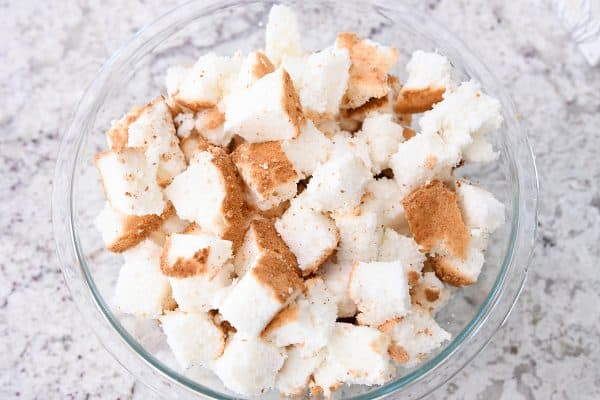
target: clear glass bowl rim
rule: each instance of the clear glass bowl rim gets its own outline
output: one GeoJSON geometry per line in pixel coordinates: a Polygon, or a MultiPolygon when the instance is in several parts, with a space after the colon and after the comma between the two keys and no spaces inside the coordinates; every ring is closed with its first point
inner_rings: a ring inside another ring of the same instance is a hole
{"type": "MultiPolygon", "coordinates": [[[[106,349],[129,371],[144,384],[167,398],[174,388],[181,392],[218,399],[236,399],[206,387],[170,369],[145,350],[122,326],[98,291],[87,265],[85,256],[78,241],[73,212],[75,199],[73,189],[78,158],[87,127],[94,118],[107,82],[117,66],[157,45],[151,41],[166,30],[172,30],[201,15],[207,15],[221,8],[253,3],[258,0],[224,1],[204,1],[192,0],[175,8],[141,29],[105,63],[82,97],[61,143],[53,182],[52,217],[58,256],[65,280],[78,307],[106,349]],[[143,373],[146,367],[153,369],[152,374],[143,373]],[[124,356],[123,350],[135,353],[124,356]],[[156,383],[155,378],[166,381],[156,383]],[[87,312],[94,308],[93,315],[87,312]]],[[[422,397],[440,386],[457,373],[484,348],[496,331],[501,327],[513,308],[524,285],[535,242],[539,202],[537,169],[529,141],[518,120],[513,102],[494,76],[460,40],[427,17],[401,4],[379,6],[377,1],[363,2],[352,0],[352,4],[366,3],[383,11],[387,8],[406,13],[413,18],[426,19],[444,39],[444,48],[460,56],[481,78],[484,89],[493,86],[505,110],[505,121],[516,143],[511,147],[512,171],[517,181],[509,248],[493,288],[475,316],[444,350],[426,362],[418,369],[367,393],[353,398],[362,400],[379,398],[401,390],[408,395],[422,397]],[[450,372],[432,378],[433,372],[450,363],[450,372]],[[416,388],[426,377],[429,379],[426,390],[416,388]]]]}

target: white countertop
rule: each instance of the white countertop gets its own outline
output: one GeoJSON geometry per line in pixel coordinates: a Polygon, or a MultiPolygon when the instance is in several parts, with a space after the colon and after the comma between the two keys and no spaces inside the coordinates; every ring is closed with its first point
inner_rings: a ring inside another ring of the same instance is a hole
{"type": "MultiPolygon", "coordinates": [[[[600,68],[590,68],[549,9],[549,1],[455,0],[411,1],[455,32],[479,54],[511,92],[530,134],[542,180],[539,244],[524,293],[507,324],[480,355],[458,375],[432,395],[431,399],[600,399],[600,265],[600,68]]],[[[147,398],[139,384],[103,349],[96,338],[85,326],[66,289],[55,254],[51,228],[49,204],[52,176],[61,130],[86,86],[91,81],[102,62],[134,31],[173,6],[177,1],[134,0],[126,2],[113,0],[91,3],[70,1],[42,2],[27,0],[0,3],[0,14],[4,15],[0,37],[0,221],[0,398],[81,399],[147,398]]]]}

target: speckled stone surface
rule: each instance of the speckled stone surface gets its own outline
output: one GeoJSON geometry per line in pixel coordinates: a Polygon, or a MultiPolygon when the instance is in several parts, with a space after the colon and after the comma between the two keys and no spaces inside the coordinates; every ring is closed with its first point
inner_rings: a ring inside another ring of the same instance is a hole
{"type": "MultiPolygon", "coordinates": [[[[549,1],[455,0],[413,1],[416,7],[430,13],[477,51],[512,94],[531,138],[542,178],[539,244],[524,293],[505,327],[495,337],[486,349],[454,379],[431,395],[431,399],[600,399],[600,268],[600,69],[590,69],[550,11],[549,1]]],[[[83,323],[65,287],[54,251],[50,221],[51,178],[62,129],[83,91],[103,61],[134,31],[178,3],[170,0],[146,0],[89,2],[81,1],[34,2],[28,1],[0,1],[0,99],[0,372],[0,399],[112,399],[149,398],[147,392],[107,353],[83,323]]]]}

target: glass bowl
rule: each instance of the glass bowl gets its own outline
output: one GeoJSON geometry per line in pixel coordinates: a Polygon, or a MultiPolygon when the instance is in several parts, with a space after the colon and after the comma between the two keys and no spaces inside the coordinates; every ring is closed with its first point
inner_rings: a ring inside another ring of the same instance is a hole
{"type": "MultiPolygon", "coordinates": [[[[65,278],[75,301],[87,322],[110,353],[138,379],[163,397],[186,399],[207,397],[221,399],[240,398],[225,389],[211,373],[200,369],[179,372],[165,344],[164,337],[155,321],[141,321],[112,311],[110,303],[121,258],[104,249],[100,235],[93,225],[93,219],[102,208],[104,197],[92,156],[106,147],[105,132],[113,119],[117,119],[134,105],[144,104],[163,91],[164,74],[168,66],[192,62],[203,53],[210,51],[225,54],[263,47],[265,23],[272,1],[203,1],[197,0],[180,6],[144,28],[109,59],[83,96],[62,142],[56,168],[53,197],[53,221],[58,252],[65,278]]],[[[481,82],[483,90],[501,100],[505,122],[501,130],[490,137],[500,155],[499,161],[488,165],[459,168],[459,174],[480,183],[506,204],[507,223],[493,235],[482,275],[477,283],[456,293],[452,300],[438,316],[438,323],[453,334],[453,339],[416,368],[399,370],[397,378],[385,385],[371,388],[360,386],[341,390],[335,397],[371,399],[400,392],[404,398],[419,398],[437,388],[460,370],[481,350],[503,323],[510,312],[523,286],[535,238],[538,195],[536,169],[527,138],[520,125],[512,102],[501,85],[474,55],[457,39],[427,17],[399,4],[386,8],[370,2],[300,1],[284,1],[297,11],[302,26],[304,47],[315,50],[332,44],[339,31],[351,31],[399,49],[401,57],[395,72],[402,80],[405,76],[403,67],[414,49],[436,50],[450,58],[460,80],[473,78],[481,82]]],[[[279,398],[274,392],[261,397],[279,398]]]]}

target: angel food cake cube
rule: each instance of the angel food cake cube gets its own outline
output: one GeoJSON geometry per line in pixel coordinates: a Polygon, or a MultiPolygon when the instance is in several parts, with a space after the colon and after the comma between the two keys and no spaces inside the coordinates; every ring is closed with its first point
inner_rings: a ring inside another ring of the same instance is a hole
{"type": "Polygon", "coordinates": [[[254,204],[259,210],[268,210],[277,206],[282,202],[290,199],[296,195],[297,188],[296,184],[299,178],[292,164],[282,149],[280,142],[273,141],[260,143],[246,143],[239,146],[232,154],[232,159],[248,189],[250,203],[254,204]]]}
{"type": "Polygon", "coordinates": [[[234,286],[220,308],[223,318],[233,325],[239,334],[249,337],[257,337],[265,327],[277,313],[291,302],[304,289],[304,284],[298,273],[297,268],[289,264],[275,253],[269,253],[259,257],[244,276],[234,286]]]}
{"type": "Polygon", "coordinates": [[[275,222],[275,226],[278,232],[289,248],[295,255],[300,269],[305,276],[317,270],[322,263],[328,258],[335,249],[339,241],[339,232],[334,222],[327,216],[319,212],[313,210],[309,207],[303,204],[303,198],[301,197],[294,200],[288,210],[275,222]]]}
{"type": "Polygon", "coordinates": [[[232,243],[227,240],[223,240],[213,236],[208,235],[186,234],[171,234],[167,239],[161,255],[161,268],[164,274],[171,277],[184,278],[201,274],[206,274],[213,276],[225,262],[231,258],[232,254],[232,243]]]}
{"type": "Polygon", "coordinates": [[[161,248],[149,240],[145,240],[132,249],[125,253],[125,262],[120,270],[116,285],[113,301],[116,307],[122,312],[144,318],[158,318],[165,310],[169,310],[174,305],[171,296],[171,290],[168,279],[160,270],[160,258],[161,248]]]}
{"type": "Polygon", "coordinates": [[[161,215],[166,205],[162,192],[156,180],[156,166],[152,166],[147,159],[143,149],[133,148],[125,148],[118,151],[112,150],[100,153],[95,157],[96,164],[101,176],[105,194],[111,206],[116,210],[124,214],[140,216],[149,215],[161,215]]]}
{"type": "Polygon", "coordinates": [[[405,231],[408,227],[403,207],[401,201],[409,192],[398,185],[395,180],[384,177],[376,180],[369,181],[366,187],[364,196],[361,200],[360,211],[363,213],[375,212],[378,216],[379,222],[382,226],[405,231]]]}
{"type": "Polygon", "coordinates": [[[402,189],[406,191],[410,191],[435,179],[439,179],[450,176],[452,168],[458,164],[460,160],[460,154],[452,147],[447,146],[440,136],[435,134],[418,134],[410,139],[400,144],[396,153],[391,156],[389,164],[393,171],[395,180],[402,189]]]}
{"type": "Polygon", "coordinates": [[[406,317],[391,321],[380,328],[391,335],[391,343],[389,349],[389,353],[396,362],[403,365],[404,367],[411,368],[420,362],[443,343],[451,338],[450,334],[438,325],[432,317],[430,313],[416,306],[406,317]]]}
{"type": "Polygon", "coordinates": [[[411,299],[413,306],[418,306],[434,315],[446,304],[449,299],[450,295],[449,289],[445,285],[435,274],[434,272],[425,272],[422,277],[420,277],[416,284],[411,286],[411,299]]]}
{"type": "Polygon", "coordinates": [[[222,381],[227,388],[238,394],[246,396],[253,396],[262,394],[275,386],[275,379],[278,372],[282,367],[286,358],[285,349],[278,348],[258,338],[244,337],[236,333],[227,344],[224,353],[214,364],[213,370],[222,381]]]}
{"type": "Polygon", "coordinates": [[[351,262],[356,261],[363,261],[367,262],[376,260],[379,247],[381,243],[383,232],[382,228],[378,221],[378,217],[376,213],[371,212],[369,213],[361,213],[360,215],[348,214],[334,216],[335,222],[340,234],[340,241],[336,255],[338,260],[351,262]]]}
{"type": "Polygon", "coordinates": [[[167,338],[167,342],[180,366],[185,369],[195,366],[211,366],[217,358],[221,356],[225,347],[226,335],[207,313],[174,311],[167,313],[160,318],[161,326],[167,338]]]}
{"type": "Polygon", "coordinates": [[[245,214],[242,183],[233,164],[228,155],[221,151],[214,150],[198,152],[192,159],[187,169],[174,178],[173,182],[165,189],[166,196],[173,203],[178,215],[182,218],[195,222],[205,230],[212,232],[227,240],[231,240],[234,244],[234,248],[240,245],[243,237],[245,214]]]}
{"type": "Polygon", "coordinates": [[[259,79],[275,70],[274,66],[267,56],[262,51],[255,51],[250,53],[249,53],[242,63],[238,77],[235,85],[234,90],[238,90],[247,89],[259,79]]]}
{"type": "Polygon", "coordinates": [[[145,107],[135,121],[130,124],[128,128],[128,137],[127,146],[134,147],[144,148],[147,160],[154,166],[156,166],[157,181],[162,185],[167,184],[171,181],[173,177],[185,169],[186,166],[184,156],[179,146],[179,140],[177,138],[172,116],[162,95],[145,107]]]}
{"type": "Polygon", "coordinates": [[[350,64],[349,54],[347,49],[332,46],[304,57],[290,58],[284,58],[282,65],[289,73],[299,94],[301,104],[306,113],[311,113],[315,116],[328,117],[334,117],[338,114],[343,97],[347,90],[348,84],[350,64]]]}
{"type": "Polygon", "coordinates": [[[411,58],[406,67],[408,74],[408,78],[402,87],[394,106],[395,111],[399,113],[420,113],[431,109],[435,103],[440,102],[447,88],[452,89],[455,85],[452,79],[452,68],[447,58],[434,52],[426,52],[418,50],[412,54],[411,58]]]}
{"type": "Polygon", "coordinates": [[[479,228],[488,233],[492,233],[505,222],[505,206],[500,202],[489,192],[477,186],[462,181],[457,184],[456,191],[460,208],[464,219],[467,226],[471,228],[479,228]]]}
{"type": "Polygon", "coordinates": [[[239,135],[247,141],[253,143],[279,140],[292,139],[299,135],[304,117],[300,101],[289,74],[284,69],[280,68],[275,71],[264,76],[247,89],[236,91],[225,99],[226,117],[224,131],[229,131],[239,135]]]}
{"type": "Polygon", "coordinates": [[[293,346],[288,348],[286,361],[276,377],[276,387],[282,395],[291,396],[300,395],[306,391],[311,375],[323,361],[325,357],[326,351],[322,350],[315,353],[309,353],[307,354],[303,346],[293,346]]]}
{"type": "Polygon", "coordinates": [[[328,158],[330,154],[332,146],[331,142],[314,124],[310,119],[306,119],[301,129],[301,135],[294,139],[281,141],[281,147],[287,157],[294,167],[298,176],[302,179],[313,174],[318,165],[325,162],[328,158]]]}
{"type": "Polygon", "coordinates": [[[285,56],[298,56],[302,55],[301,34],[300,36],[299,25],[296,15],[293,10],[286,6],[282,5],[274,5],[270,10],[265,32],[266,36],[265,50],[268,57],[275,66],[279,66],[285,56]]]}
{"type": "Polygon", "coordinates": [[[225,263],[211,274],[205,273],[199,274],[184,278],[178,277],[169,277],[169,282],[172,289],[172,297],[176,301],[179,310],[187,312],[207,312],[213,310],[219,309],[224,300],[228,295],[232,288],[232,278],[234,269],[232,263],[225,263]]]}
{"type": "Polygon", "coordinates": [[[387,227],[384,231],[382,242],[379,248],[378,256],[377,260],[383,262],[399,261],[406,268],[408,281],[411,287],[418,281],[426,259],[425,254],[421,252],[420,247],[413,238],[402,235],[387,227]]]}
{"type": "Polygon", "coordinates": [[[393,114],[386,113],[384,114],[375,113],[368,115],[363,122],[362,128],[359,134],[365,137],[372,165],[372,173],[377,174],[389,166],[389,159],[397,151],[399,143],[404,142],[403,132],[404,128],[400,125],[393,121],[393,114]]]}
{"type": "Polygon", "coordinates": [[[279,347],[283,347],[291,345],[301,345],[304,352],[308,354],[315,353],[328,344],[337,315],[337,303],[321,278],[313,278],[306,281],[306,295],[302,295],[294,302],[280,312],[269,324],[262,333],[262,337],[279,347]]]}
{"type": "Polygon", "coordinates": [[[329,291],[333,296],[337,305],[337,314],[339,318],[343,318],[354,317],[357,312],[356,302],[350,297],[348,288],[351,274],[353,267],[353,262],[349,261],[340,261],[336,260],[336,262],[332,261],[325,263],[319,272],[329,291]]]}
{"type": "Polygon", "coordinates": [[[297,267],[298,263],[296,257],[291,251],[275,228],[273,221],[269,219],[258,218],[251,221],[248,229],[245,235],[243,244],[236,253],[234,263],[236,274],[240,277],[244,275],[251,266],[255,263],[258,258],[271,252],[275,253],[278,255],[290,265],[297,267]]]}
{"type": "Polygon", "coordinates": [[[351,64],[349,72],[350,76],[346,93],[344,98],[342,107],[347,108],[355,108],[360,106],[368,101],[372,98],[378,98],[386,96],[390,88],[388,80],[388,73],[396,63],[399,56],[398,51],[394,48],[386,47],[367,39],[362,39],[355,34],[349,32],[339,33],[335,45],[339,48],[344,48],[348,50],[350,56],[351,64]]]}
{"type": "Polygon", "coordinates": [[[406,315],[410,310],[410,300],[406,269],[400,261],[392,261],[388,262],[358,262],[354,264],[349,283],[349,295],[355,302],[360,312],[357,316],[357,320],[360,324],[374,326],[378,326],[389,320],[406,315]]]}
{"type": "Polygon", "coordinates": [[[375,385],[384,383],[396,374],[387,351],[390,341],[389,337],[377,329],[365,326],[357,326],[346,323],[336,323],[327,351],[326,359],[320,367],[314,372],[314,385],[322,390],[327,397],[331,392],[337,390],[343,383],[352,384],[375,385]]]}

